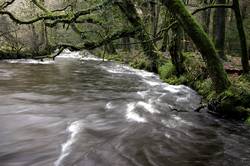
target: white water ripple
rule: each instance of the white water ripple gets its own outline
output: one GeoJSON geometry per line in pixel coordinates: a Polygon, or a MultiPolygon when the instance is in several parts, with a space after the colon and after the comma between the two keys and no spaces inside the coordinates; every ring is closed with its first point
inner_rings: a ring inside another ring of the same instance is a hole
{"type": "Polygon", "coordinates": [[[15,64],[17,63],[24,64],[52,64],[56,63],[52,60],[43,60],[45,61],[30,59],[16,59],[12,60],[4,60],[4,62],[15,64]]]}
{"type": "Polygon", "coordinates": [[[67,130],[70,134],[70,135],[67,141],[63,144],[62,145],[61,152],[59,158],[54,162],[54,166],[58,166],[62,165],[63,160],[71,153],[72,149],[73,148],[71,148],[73,144],[77,141],[77,137],[76,137],[78,133],[82,130],[83,126],[83,125],[82,121],[76,121],[72,123],[71,123],[69,127],[68,126],[67,130]]]}
{"type": "Polygon", "coordinates": [[[146,111],[152,114],[157,113],[161,113],[156,109],[155,109],[151,103],[152,102],[147,103],[142,101],[139,101],[136,105],[140,107],[143,107],[145,110],[146,111]]]}
{"type": "Polygon", "coordinates": [[[128,120],[133,121],[140,123],[146,123],[147,121],[147,120],[139,115],[135,112],[134,111],[136,104],[134,103],[129,103],[128,105],[127,103],[126,117],[128,120]]]}

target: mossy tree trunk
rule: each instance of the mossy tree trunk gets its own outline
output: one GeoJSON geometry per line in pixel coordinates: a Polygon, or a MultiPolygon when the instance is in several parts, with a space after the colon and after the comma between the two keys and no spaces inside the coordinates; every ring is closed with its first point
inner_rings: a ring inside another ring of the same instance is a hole
{"type": "Polygon", "coordinates": [[[221,92],[225,90],[230,86],[230,82],[227,77],[227,75],[224,69],[221,61],[217,54],[214,46],[212,42],[207,35],[203,29],[192,16],[185,7],[184,3],[180,0],[162,0],[162,2],[169,10],[173,15],[175,15],[179,22],[182,26],[185,31],[191,38],[195,44],[197,48],[201,53],[204,60],[205,60],[209,74],[213,83],[214,88],[217,92],[221,92]]]}
{"type": "MultiPolygon", "coordinates": [[[[227,58],[224,51],[225,45],[225,37],[226,19],[226,9],[224,8],[217,8],[216,10],[215,8],[213,28],[214,32],[214,40],[215,46],[219,56],[222,60],[227,60],[227,58]]],[[[217,0],[216,3],[219,4],[225,4],[226,2],[226,0],[217,0]]]]}
{"type": "MultiPolygon", "coordinates": [[[[166,52],[167,49],[169,44],[169,34],[168,30],[165,30],[163,33],[163,37],[161,49],[159,49],[163,52],[166,52]]],[[[170,23],[170,16],[167,10],[166,9],[164,18],[163,22],[163,26],[165,26],[162,28],[167,28],[170,23]]]]}
{"type": "Polygon", "coordinates": [[[241,47],[241,51],[242,53],[241,58],[242,68],[243,66],[243,71],[244,73],[248,73],[249,71],[249,58],[247,48],[247,42],[245,33],[243,25],[242,17],[240,9],[239,2],[238,0],[233,0],[233,7],[235,14],[236,21],[237,23],[237,27],[239,34],[240,41],[241,47]]]}
{"type": "MultiPolygon", "coordinates": [[[[48,36],[47,30],[46,21],[44,20],[39,24],[41,24],[41,28],[40,41],[39,46],[40,44],[40,49],[43,51],[49,50],[50,49],[48,36]]],[[[40,0],[40,4],[43,6],[45,6],[45,0],[40,0]]]]}
{"type": "Polygon", "coordinates": [[[132,1],[130,0],[125,0],[121,1],[116,1],[115,4],[117,4],[123,13],[131,24],[135,29],[139,29],[138,39],[141,43],[141,45],[145,54],[150,62],[149,70],[156,73],[158,72],[157,65],[158,56],[155,50],[154,42],[153,41],[146,32],[142,23],[142,21],[138,14],[134,5],[132,1]]]}
{"type": "Polygon", "coordinates": [[[153,2],[152,0],[150,4],[151,16],[151,32],[153,37],[156,37],[158,26],[159,17],[160,11],[160,6],[157,4],[157,0],[153,0],[153,2]]]}
{"type": "Polygon", "coordinates": [[[162,52],[166,52],[169,42],[169,38],[168,31],[164,31],[163,36],[163,40],[162,44],[161,49],[162,52]]]}

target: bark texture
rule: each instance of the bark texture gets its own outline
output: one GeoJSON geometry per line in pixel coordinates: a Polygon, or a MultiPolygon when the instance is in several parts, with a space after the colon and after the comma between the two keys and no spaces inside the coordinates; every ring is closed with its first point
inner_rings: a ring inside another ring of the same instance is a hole
{"type": "Polygon", "coordinates": [[[212,80],[214,88],[217,92],[221,92],[225,90],[230,86],[230,82],[227,77],[227,75],[224,69],[221,61],[217,54],[214,46],[212,42],[207,35],[203,29],[186,9],[184,3],[180,0],[162,0],[162,2],[177,19],[182,26],[185,31],[191,38],[195,44],[198,50],[201,52],[202,56],[206,63],[207,67],[207,69],[212,80]]]}
{"type": "Polygon", "coordinates": [[[131,0],[122,0],[124,1],[119,1],[115,2],[123,13],[134,28],[139,30],[138,37],[137,37],[138,39],[141,43],[141,45],[145,54],[149,60],[150,62],[149,70],[156,73],[158,72],[157,65],[158,56],[155,50],[154,42],[153,41],[146,32],[146,31],[143,26],[141,18],[139,16],[133,3],[131,0]]]}
{"type": "MultiPolygon", "coordinates": [[[[216,10],[215,8],[214,19],[214,41],[216,49],[220,58],[224,60],[227,60],[224,49],[225,47],[225,37],[226,19],[226,9],[224,8],[217,8],[216,10]]],[[[216,3],[219,4],[225,4],[226,2],[226,0],[217,0],[216,3]]]]}
{"type": "Polygon", "coordinates": [[[239,2],[238,0],[233,0],[233,7],[235,14],[236,21],[237,23],[237,27],[239,34],[240,41],[241,47],[242,56],[241,60],[243,68],[243,72],[246,73],[250,72],[249,71],[249,58],[247,48],[247,42],[245,32],[244,30],[242,17],[240,9],[239,2]]]}

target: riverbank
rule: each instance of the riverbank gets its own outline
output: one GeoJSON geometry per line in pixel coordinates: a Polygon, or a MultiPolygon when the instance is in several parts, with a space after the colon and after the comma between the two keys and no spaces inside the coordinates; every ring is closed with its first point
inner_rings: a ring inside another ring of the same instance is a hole
{"type": "MultiPolygon", "coordinates": [[[[229,78],[231,82],[230,88],[226,91],[222,93],[218,94],[214,91],[212,86],[212,82],[208,75],[204,62],[199,54],[191,52],[186,52],[188,53],[184,53],[184,63],[185,73],[178,77],[176,76],[176,72],[174,67],[171,62],[170,56],[164,55],[160,58],[159,63],[159,67],[158,69],[160,78],[165,82],[170,84],[177,85],[183,84],[192,88],[198,92],[203,98],[203,103],[200,108],[207,107],[210,113],[216,116],[228,119],[234,119],[246,122],[246,123],[250,124],[250,75],[241,75],[241,71],[235,62],[237,58],[233,58],[229,57],[229,62],[224,63],[229,78]],[[230,64],[234,64],[233,66],[230,64]]],[[[149,63],[142,53],[133,51],[128,54],[125,52],[120,52],[114,55],[104,55],[106,60],[113,60],[122,63],[128,64],[135,68],[146,70],[148,69],[149,63]]],[[[97,52],[96,55],[103,57],[103,54],[97,52]]]]}

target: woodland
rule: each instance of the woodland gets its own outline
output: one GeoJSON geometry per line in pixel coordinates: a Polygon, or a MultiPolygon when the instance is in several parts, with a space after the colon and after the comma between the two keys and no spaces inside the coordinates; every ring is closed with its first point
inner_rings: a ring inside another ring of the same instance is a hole
{"type": "Polygon", "coordinates": [[[54,59],[65,49],[72,51],[90,50],[94,54],[103,58],[131,65],[132,67],[142,69],[159,74],[162,80],[170,84],[183,84],[191,87],[203,96],[204,102],[196,111],[201,111],[203,107],[208,107],[210,113],[219,116],[241,120],[250,123],[250,77],[249,73],[250,41],[250,0],[244,0],[56,0],[0,0],[0,59],[20,59],[27,58],[43,60],[48,59],[54,59]]]}

